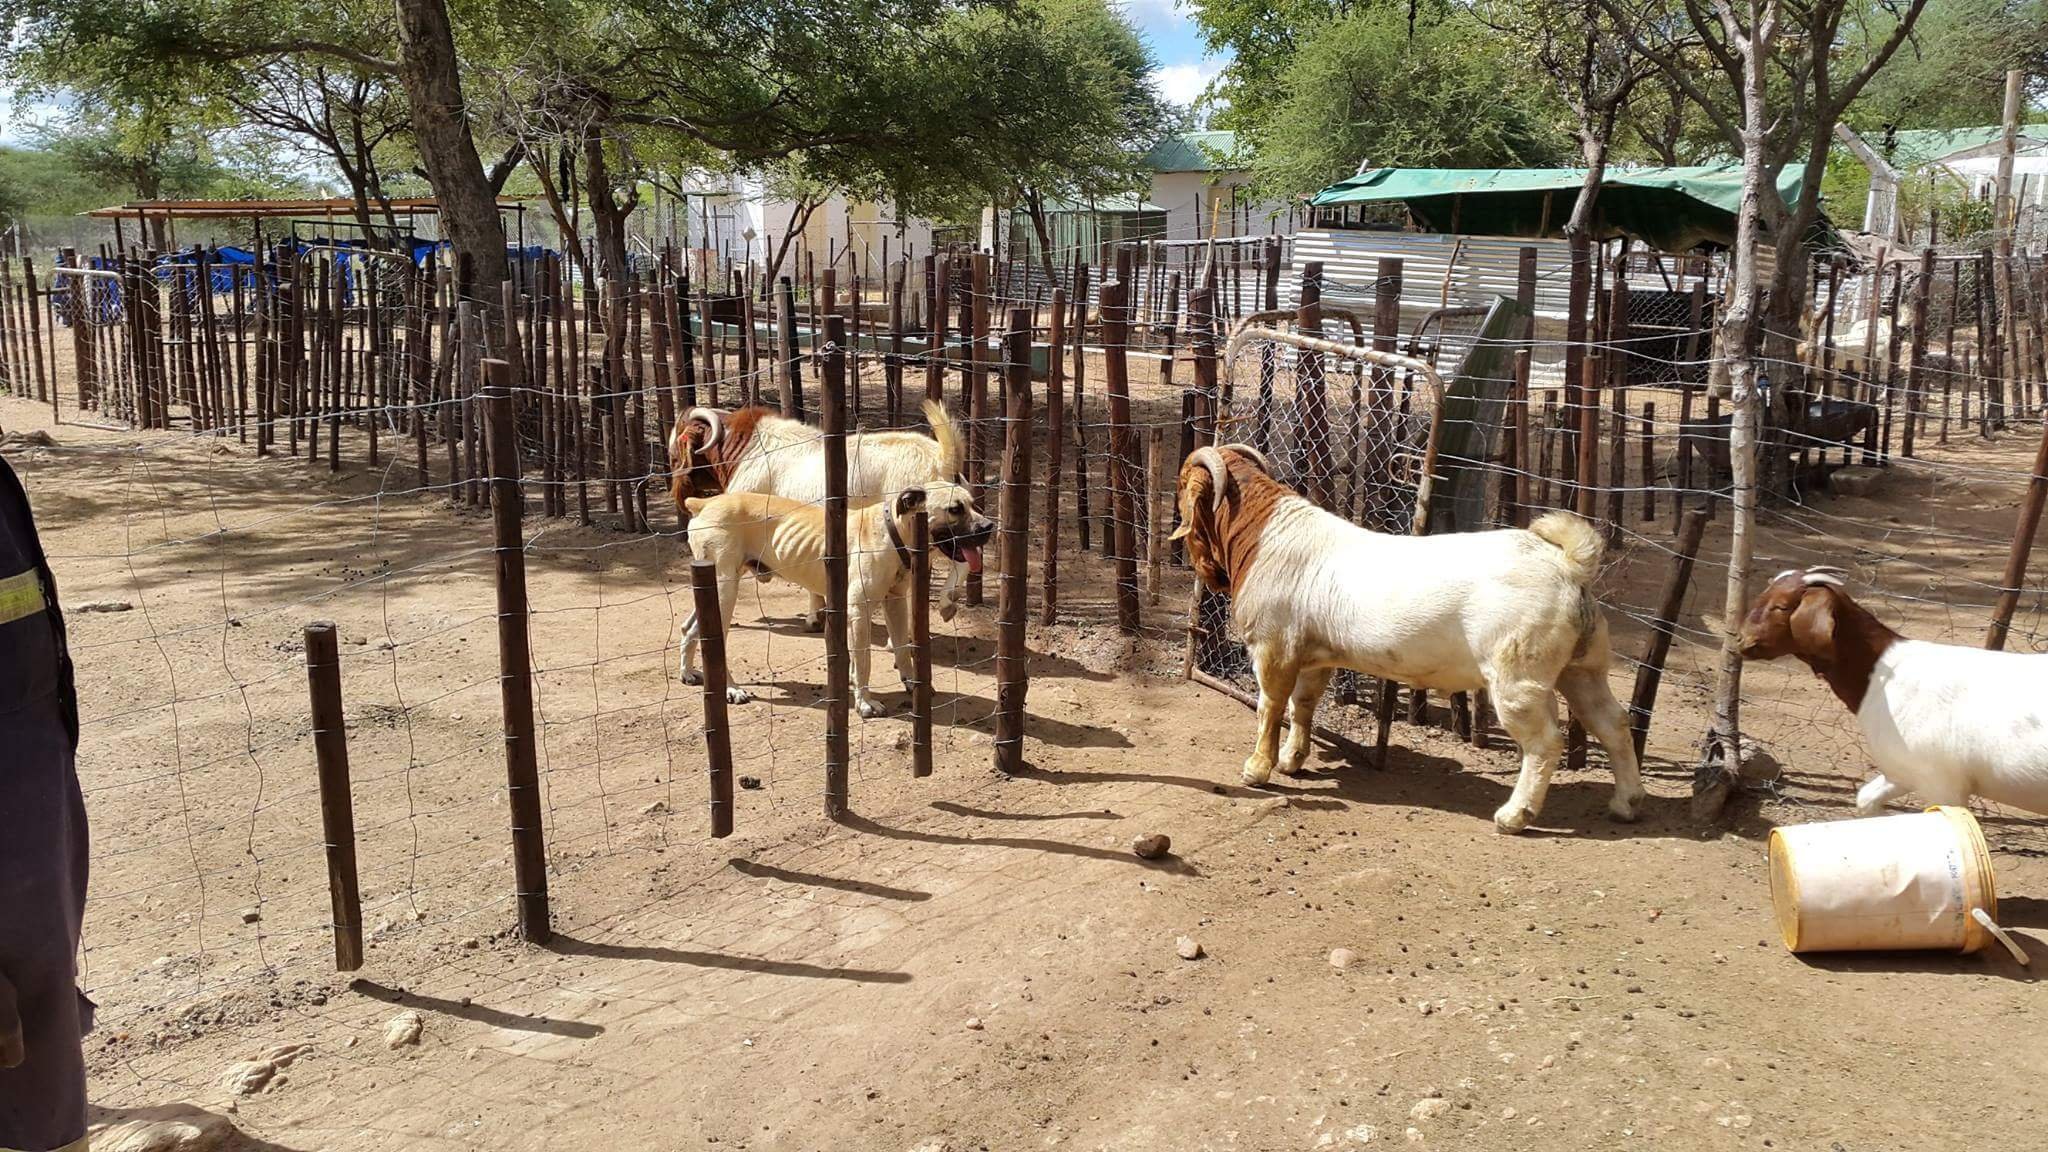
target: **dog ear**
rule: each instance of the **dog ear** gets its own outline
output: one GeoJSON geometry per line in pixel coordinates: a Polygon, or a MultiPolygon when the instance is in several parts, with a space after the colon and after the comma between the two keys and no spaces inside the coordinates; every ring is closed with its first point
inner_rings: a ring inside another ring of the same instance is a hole
{"type": "Polygon", "coordinates": [[[904,515],[926,504],[927,495],[924,489],[920,487],[905,490],[897,498],[895,510],[897,515],[904,515]]]}

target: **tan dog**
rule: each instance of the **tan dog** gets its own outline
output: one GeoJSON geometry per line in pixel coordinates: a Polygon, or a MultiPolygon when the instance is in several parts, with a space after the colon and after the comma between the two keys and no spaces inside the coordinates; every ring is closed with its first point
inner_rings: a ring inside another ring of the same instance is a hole
{"type": "MultiPolygon", "coordinates": [[[[907,684],[912,672],[904,645],[908,641],[912,516],[920,507],[928,511],[931,546],[955,562],[977,553],[992,535],[994,525],[978,511],[966,487],[945,480],[906,488],[890,503],[870,503],[848,511],[848,608],[856,706],[862,718],[881,716],[888,709],[869,693],[873,617],[880,609],[899,672],[907,684]]],[[[826,589],[824,510],[821,506],[760,493],[730,492],[710,498],[684,498],[689,517],[688,539],[693,556],[714,562],[723,628],[729,633],[742,572],[753,571],[763,580],[780,576],[822,599],[826,589]]],[[[685,683],[698,684],[697,653],[701,624],[694,611],[685,626],[680,675],[685,683]]],[[[727,700],[738,705],[753,699],[743,688],[729,686],[727,700]]]]}

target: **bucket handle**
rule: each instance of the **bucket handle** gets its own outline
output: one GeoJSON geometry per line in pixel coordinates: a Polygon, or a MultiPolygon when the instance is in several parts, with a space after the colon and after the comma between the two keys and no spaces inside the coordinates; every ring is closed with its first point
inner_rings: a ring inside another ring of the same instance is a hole
{"type": "Polygon", "coordinates": [[[1997,939],[2021,966],[2030,966],[2030,960],[2028,955],[2003,928],[1996,924],[1988,913],[1980,907],[1972,907],[1971,912],[1972,918],[1997,939]]]}

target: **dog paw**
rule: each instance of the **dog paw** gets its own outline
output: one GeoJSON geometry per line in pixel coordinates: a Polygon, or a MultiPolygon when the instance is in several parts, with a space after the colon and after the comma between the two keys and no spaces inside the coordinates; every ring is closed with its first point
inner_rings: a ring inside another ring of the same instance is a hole
{"type": "Polygon", "coordinates": [[[735,705],[741,705],[753,702],[754,696],[743,688],[729,686],[726,691],[727,703],[735,705]]]}
{"type": "Polygon", "coordinates": [[[1624,823],[1633,823],[1637,818],[1639,805],[1642,798],[1640,794],[1634,797],[1624,797],[1618,794],[1611,798],[1608,807],[1609,816],[1614,821],[1624,823]]]}
{"type": "Polygon", "coordinates": [[[821,633],[824,629],[822,615],[806,615],[803,619],[803,624],[807,632],[821,633]]]}
{"type": "Polygon", "coordinates": [[[1518,834],[1526,828],[1533,814],[1520,804],[1510,803],[1499,808],[1494,815],[1494,822],[1498,831],[1508,835],[1518,834]]]}
{"type": "Polygon", "coordinates": [[[875,719],[886,715],[889,710],[887,705],[880,701],[872,699],[863,699],[856,702],[856,710],[863,719],[875,719]]]}
{"type": "Polygon", "coordinates": [[[696,669],[683,669],[680,674],[680,679],[683,684],[693,686],[701,685],[703,681],[703,675],[696,669]]]}
{"type": "Polygon", "coordinates": [[[1265,761],[1256,756],[1247,759],[1242,769],[1241,780],[1245,785],[1255,787],[1265,785],[1270,779],[1273,766],[1272,761],[1265,761]]]}

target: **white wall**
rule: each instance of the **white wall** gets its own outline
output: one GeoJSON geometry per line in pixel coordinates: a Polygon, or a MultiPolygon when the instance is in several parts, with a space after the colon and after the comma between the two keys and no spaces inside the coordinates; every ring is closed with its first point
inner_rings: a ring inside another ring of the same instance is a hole
{"type": "MultiPolygon", "coordinates": [[[[1227,215],[1233,190],[1250,184],[1251,176],[1246,171],[1221,172],[1167,172],[1154,174],[1147,200],[1167,211],[1167,240],[1186,241],[1208,239],[1219,204],[1227,215]]],[[[1287,234],[1288,226],[1284,205],[1255,203],[1236,226],[1226,219],[1215,236],[1287,234]]]]}

